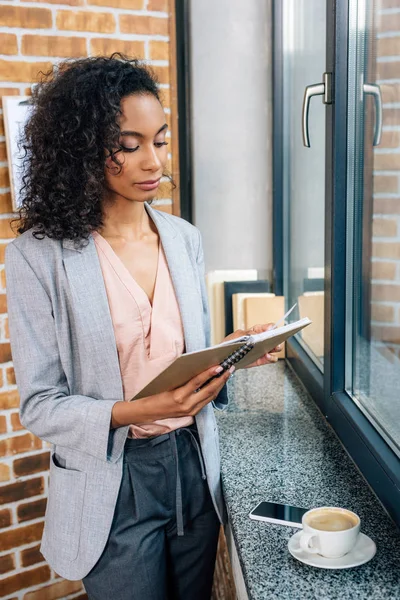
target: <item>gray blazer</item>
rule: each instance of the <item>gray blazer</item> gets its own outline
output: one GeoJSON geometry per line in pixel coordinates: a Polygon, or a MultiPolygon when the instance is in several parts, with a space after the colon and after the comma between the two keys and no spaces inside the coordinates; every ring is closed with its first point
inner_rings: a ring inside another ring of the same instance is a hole
{"type": "MultiPolygon", "coordinates": [[[[83,578],[93,567],[102,553],[109,534],[122,475],[123,452],[128,426],[110,431],[111,410],[115,402],[124,398],[114,333],[103,277],[94,242],[91,235],[87,247],[76,248],[72,241],[36,240],[29,230],[9,244],[6,253],[6,267],[9,321],[12,351],[17,383],[21,399],[20,414],[22,424],[40,438],[53,444],[50,468],[50,483],[41,552],[56,572],[67,579],[76,580],[83,578]]],[[[180,308],[187,352],[209,346],[209,322],[204,277],[204,261],[200,234],[197,229],[182,219],[157,211],[146,205],[146,209],[157,227],[167,260],[180,308]]],[[[220,463],[217,427],[213,407],[208,404],[196,417],[211,495],[221,523],[225,516],[220,481],[220,463]]],[[[225,387],[215,402],[216,407],[222,409],[227,405],[227,395],[225,387]]]]}

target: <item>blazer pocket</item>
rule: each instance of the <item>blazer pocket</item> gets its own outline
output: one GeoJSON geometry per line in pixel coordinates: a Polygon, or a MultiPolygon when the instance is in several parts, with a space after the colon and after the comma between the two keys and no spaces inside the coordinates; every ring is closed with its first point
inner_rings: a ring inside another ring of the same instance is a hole
{"type": "Polygon", "coordinates": [[[66,561],[73,561],[78,555],[81,530],[83,508],[86,484],[86,474],[85,472],[60,467],[53,453],[50,463],[50,471],[49,490],[43,538],[43,546],[57,553],[59,558],[66,561]]]}

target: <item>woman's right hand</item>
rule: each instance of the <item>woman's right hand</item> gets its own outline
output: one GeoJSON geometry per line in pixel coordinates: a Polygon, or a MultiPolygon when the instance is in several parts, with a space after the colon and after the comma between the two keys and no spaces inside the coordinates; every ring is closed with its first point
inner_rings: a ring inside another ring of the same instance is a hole
{"type": "Polygon", "coordinates": [[[188,416],[194,416],[207,404],[215,399],[233,372],[234,367],[214,379],[200,390],[199,389],[207,380],[219,373],[219,366],[214,366],[191,379],[188,383],[169,392],[165,392],[129,402],[120,401],[114,404],[112,411],[112,420],[111,427],[116,428],[131,424],[138,424],[168,418],[176,418],[188,416]]]}

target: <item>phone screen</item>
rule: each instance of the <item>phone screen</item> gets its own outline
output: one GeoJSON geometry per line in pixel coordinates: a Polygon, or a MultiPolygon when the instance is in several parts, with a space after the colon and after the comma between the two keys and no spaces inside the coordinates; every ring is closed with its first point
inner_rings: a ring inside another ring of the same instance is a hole
{"type": "Polygon", "coordinates": [[[250,514],[261,518],[266,518],[295,523],[301,523],[302,517],[307,511],[308,509],[269,502],[261,502],[250,514]]]}

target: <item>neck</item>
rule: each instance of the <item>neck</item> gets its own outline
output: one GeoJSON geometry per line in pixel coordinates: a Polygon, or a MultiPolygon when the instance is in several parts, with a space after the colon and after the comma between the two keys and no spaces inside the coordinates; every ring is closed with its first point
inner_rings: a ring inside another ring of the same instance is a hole
{"type": "Polygon", "coordinates": [[[112,238],[122,238],[126,241],[137,241],[142,240],[152,235],[155,230],[154,226],[146,210],[143,202],[127,201],[121,199],[110,204],[105,202],[103,210],[103,226],[100,231],[102,236],[112,238]]]}

